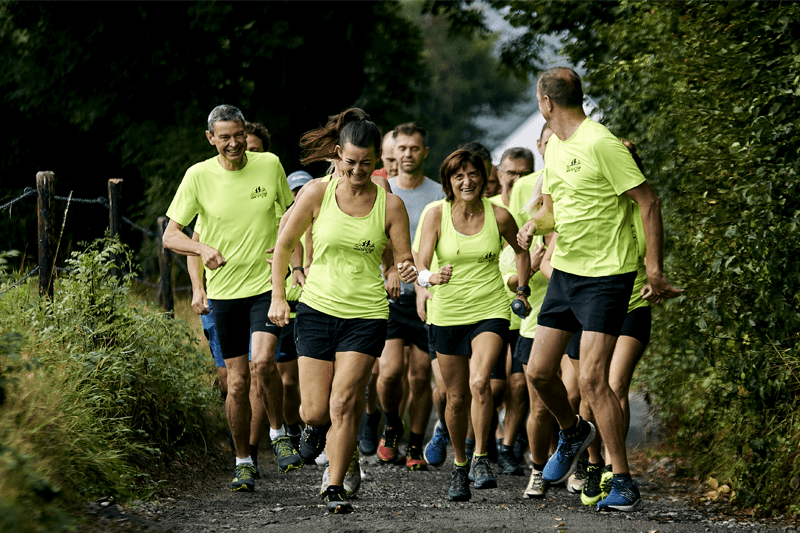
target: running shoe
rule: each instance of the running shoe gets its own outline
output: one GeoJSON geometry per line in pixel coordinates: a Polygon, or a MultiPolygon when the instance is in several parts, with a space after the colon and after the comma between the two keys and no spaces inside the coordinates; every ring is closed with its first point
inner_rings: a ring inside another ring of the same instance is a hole
{"type": "Polygon", "coordinates": [[[279,472],[284,473],[294,469],[302,468],[304,461],[293,446],[289,436],[285,435],[272,440],[272,449],[277,459],[279,472]]]}
{"type": "Polygon", "coordinates": [[[324,451],[327,435],[327,427],[320,427],[307,425],[302,432],[299,453],[300,457],[307,463],[311,463],[315,459],[324,451]]]}
{"type": "Polygon", "coordinates": [[[255,483],[254,478],[255,468],[252,464],[248,463],[235,466],[233,482],[231,482],[230,489],[231,491],[254,492],[255,483]]]}
{"type": "MultiPolygon", "coordinates": [[[[586,479],[586,468],[588,464],[588,453],[584,452],[579,459],[575,472],[570,476],[567,482],[567,488],[570,493],[575,493],[579,494],[582,492],[586,479]]],[[[602,482],[601,487],[602,489],[602,482]]]]}
{"type": "Polygon", "coordinates": [[[455,466],[452,475],[452,477],[448,493],[450,501],[469,501],[471,498],[471,492],[469,487],[468,468],[468,465],[462,466],[455,466]]]}
{"type": "Polygon", "coordinates": [[[498,448],[498,452],[497,463],[501,474],[506,475],[522,476],[524,473],[522,469],[516,461],[514,456],[513,447],[500,444],[498,448]]]}
{"type": "Polygon", "coordinates": [[[321,485],[320,490],[320,496],[324,496],[327,489],[330,484],[330,471],[329,464],[325,463],[325,469],[323,473],[321,485]]]}
{"type": "Polygon", "coordinates": [[[302,430],[300,433],[294,434],[288,432],[288,430],[287,429],[287,434],[295,450],[299,450],[300,446],[300,443],[302,435],[302,430]]]}
{"type": "Polygon", "coordinates": [[[399,442],[404,432],[404,427],[401,423],[401,427],[397,429],[386,426],[384,429],[383,436],[377,449],[379,460],[383,463],[393,464],[397,460],[399,452],[399,442]]]}
{"type": "Polygon", "coordinates": [[[362,477],[361,472],[359,452],[358,447],[356,447],[345,475],[343,485],[347,496],[352,496],[356,494],[360,487],[362,477]]]}
{"type": "Polygon", "coordinates": [[[543,471],[543,477],[546,482],[554,484],[565,482],[574,471],[580,455],[584,452],[595,437],[596,431],[595,426],[590,422],[586,421],[579,417],[577,435],[572,438],[567,438],[563,431],[559,431],[559,440],[557,449],[547,462],[543,471]]]}
{"type": "Polygon", "coordinates": [[[376,409],[375,413],[369,415],[365,410],[362,416],[359,433],[358,444],[361,454],[366,455],[373,455],[377,452],[378,444],[378,430],[382,414],[381,411],[376,409]]]}
{"type": "Polygon", "coordinates": [[[495,477],[491,470],[488,458],[484,455],[479,457],[473,457],[469,474],[469,478],[473,483],[475,489],[489,489],[497,487],[497,482],[495,477]]]}
{"type": "Polygon", "coordinates": [[[598,511],[614,511],[630,512],[641,510],[644,504],[637,486],[633,479],[629,478],[614,477],[610,482],[611,490],[606,498],[598,502],[597,507],[598,511]]]}
{"type": "Polygon", "coordinates": [[[609,494],[611,490],[610,482],[613,478],[613,470],[611,464],[606,464],[603,468],[601,476],[600,485],[601,489],[605,494],[609,494]]]}
{"type": "Polygon", "coordinates": [[[444,430],[439,422],[435,427],[432,437],[424,449],[424,458],[427,463],[433,466],[437,467],[442,465],[446,459],[447,453],[447,447],[450,442],[449,436],[444,430]]]}
{"type": "Polygon", "coordinates": [[[593,506],[608,495],[608,493],[603,493],[600,484],[602,471],[602,467],[589,464],[586,470],[586,478],[584,486],[581,493],[581,502],[586,506],[593,506]]]}
{"type": "Polygon", "coordinates": [[[534,469],[532,469],[528,484],[523,494],[524,498],[529,499],[540,498],[544,497],[546,490],[546,484],[543,479],[542,472],[534,469]]]}
{"type": "Polygon", "coordinates": [[[326,505],[327,511],[332,514],[343,514],[353,512],[353,507],[347,499],[346,493],[343,487],[333,486],[329,486],[322,497],[326,505]]]}
{"type": "Polygon", "coordinates": [[[465,453],[467,458],[471,463],[474,452],[475,446],[475,438],[465,438],[465,453]]]}
{"type": "Polygon", "coordinates": [[[427,470],[427,464],[423,456],[422,450],[418,447],[413,447],[409,446],[406,450],[406,466],[408,470],[427,470]]]}

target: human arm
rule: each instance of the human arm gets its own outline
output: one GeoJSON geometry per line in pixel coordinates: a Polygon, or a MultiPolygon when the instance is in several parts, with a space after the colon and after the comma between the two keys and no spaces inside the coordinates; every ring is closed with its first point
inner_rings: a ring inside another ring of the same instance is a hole
{"type": "Polygon", "coordinates": [[[284,274],[287,270],[292,252],[297,248],[301,238],[318,214],[327,183],[317,183],[297,201],[297,207],[287,221],[283,230],[279,235],[272,263],[272,301],[268,314],[269,320],[281,327],[288,325],[290,309],[285,296],[284,274]]]}
{"type": "Polygon", "coordinates": [[[191,256],[199,256],[206,267],[213,270],[224,265],[226,261],[219,251],[206,244],[193,240],[182,231],[184,227],[171,218],[163,235],[163,243],[164,247],[182,255],[191,256]]]}
{"type": "MultiPolygon", "coordinates": [[[[209,313],[209,309],[206,291],[205,290],[203,264],[198,256],[187,256],[187,269],[190,277],[192,289],[192,296],[191,307],[197,314],[204,315],[209,313]]],[[[191,237],[192,241],[199,242],[200,236],[196,230],[191,237]]]]}
{"type": "Polygon", "coordinates": [[[546,250],[540,265],[540,271],[548,280],[551,279],[553,268],[551,262],[555,248],[558,234],[554,232],[544,236],[546,250]]]}
{"type": "Polygon", "coordinates": [[[553,231],[555,225],[552,199],[550,195],[542,194],[542,206],[533,216],[529,221],[524,224],[517,234],[516,241],[522,248],[527,249],[529,248],[534,235],[544,235],[553,231]]]}
{"type": "Polygon", "coordinates": [[[672,299],[683,293],[685,289],[679,289],[672,286],[663,271],[663,225],[660,200],[655,194],[648,182],[645,181],[639,185],[625,192],[628,197],[639,205],[643,224],[647,249],[645,258],[647,269],[648,284],[645,288],[644,298],[653,303],[659,303],[661,299],[672,299]]]}
{"type": "Polygon", "coordinates": [[[522,300],[525,305],[526,315],[530,312],[530,306],[527,300],[530,288],[527,294],[517,289],[520,287],[527,287],[531,272],[531,265],[529,251],[518,244],[517,239],[518,228],[514,219],[507,210],[493,205],[494,212],[498,227],[498,231],[515,252],[515,259],[518,285],[512,289],[516,292],[516,299],[522,300]]]}
{"type": "MultiPolygon", "coordinates": [[[[420,272],[428,271],[440,234],[442,211],[442,205],[440,204],[429,209],[421,222],[422,230],[419,251],[417,255],[420,272]]],[[[431,285],[439,285],[448,283],[453,271],[452,265],[449,264],[442,267],[439,272],[430,274],[428,281],[431,285]]],[[[422,279],[420,283],[425,282],[422,279]]]]}
{"type": "Polygon", "coordinates": [[[401,289],[400,279],[397,267],[394,262],[394,253],[391,238],[387,243],[382,255],[381,261],[385,280],[385,289],[391,299],[395,299],[400,297],[401,289]]]}
{"type": "Polygon", "coordinates": [[[417,271],[411,251],[408,215],[403,202],[400,198],[392,194],[386,194],[386,231],[393,248],[393,262],[402,281],[406,283],[414,283],[417,278],[417,271]]]}

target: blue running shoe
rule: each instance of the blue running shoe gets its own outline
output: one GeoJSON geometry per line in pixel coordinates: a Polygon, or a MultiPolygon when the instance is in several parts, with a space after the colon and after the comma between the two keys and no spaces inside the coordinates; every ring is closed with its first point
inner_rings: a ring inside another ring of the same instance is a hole
{"type": "Polygon", "coordinates": [[[475,489],[486,489],[497,488],[497,481],[490,467],[488,457],[486,456],[473,456],[471,463],[471,467],[468,476],[469,480],[472,482],[475,489]]]}
{"type": "Polygon", "coordinates": [[[598,502],[597,507],[597,511],[617,511],[628,512],[637,511],[643,508],[644,504],[637,486],[635,482],[630,478],[615,477],[610,481],[611,491],[606,498],[598,502]]]}
{"type": "Polygon", "coordinates": [[[424,449],[423,454],[425,460],[429,465],[437,467],[442,465],[445,462],[447,454],[447,447],[450,442],[450,438],[449,437],[442,428],[440,423],[436,424],[431,440],[427,444],[424,449]]]}
{"type": "Polygon", "coordinates": [[[543,471],[543,478],[545,482],[553,484],[560,483],[568,479],[571,474],[575,471],[580,456],[594,439],[596,434],[595,426],[579,417],[578,428],[578,435],[572,438],[567,438],[561,430],[559,433],[559,440],[556,452],[552,455],[546,464],[543,471]]]}

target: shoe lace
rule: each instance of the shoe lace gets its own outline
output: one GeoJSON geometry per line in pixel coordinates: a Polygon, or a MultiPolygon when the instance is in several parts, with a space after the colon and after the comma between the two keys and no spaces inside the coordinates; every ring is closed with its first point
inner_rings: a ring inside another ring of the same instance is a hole
{"type": "Polygon", "coordinates": [[[235,467],[235,477],[239,479],[246,478],[252,478],[256,470],[255,466],[251,464],[240,464],[235,467]]]}
{"type": "Polygon", "coordinates": [[[591,465],[587,467],[586,476],[585,492],[591,494],[595,494],[600,492],[600,482],[601,468],[591,465]]]}
{"type": "Polygon", "coordinates": [[[402,434],[397,432],[392,428],[387,428],[384,434],[385,443],[385,447],[389,448],[393,448],[397,447],[398,442],[402,434]]]}
{"type": "Polygon", "coordinates": [[[476,477],[487,477],[489,468],[487,459],[481,458],[474,462],[473,466],[473,470],[476,477]]]}
{"type": "Polygon", "coordinates": [[[465,486],[467,482],[467,476],[464,469],[458,468],[454,468],[452,476],[452,484],[459,490],[465,486]]]}
{"type": "Polygon", "coordinates": [[[295,451],[290,439],[287,435],[286,437],[280,437],[274,441],[274,445],[276,452],[279,457],[284,457],[294,455],[295,451]]]}
{"type": "Polygon", "coordinates": [[[543,476],[542,472],[533,470],[529,481],[528,488],[531,489],[543,485],[543,476]]]}

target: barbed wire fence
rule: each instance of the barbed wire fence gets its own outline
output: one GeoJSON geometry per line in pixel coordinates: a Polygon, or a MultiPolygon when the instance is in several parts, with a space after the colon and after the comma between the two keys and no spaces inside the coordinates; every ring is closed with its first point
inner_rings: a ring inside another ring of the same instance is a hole
{"type": "Polygon", "coordinates": [[[37,177],[37,188],[26,187],[21,195],[0,205],[0,212],[11,210],[13,206],[27,198],[37,197],[39,264],[13,283],[0,291],[0,298],[18,287],[35,274],[39,273],[39,293],[52,298],[52,272],[71,272],[72,268],[54,266],[53,249],[55,218],[54,201],[100,205],[109,211],[109,233],[111,237],[118,235],[121,221],[148,238],[158,238],[159,283],[149,281],[130,272],[124,274],[135,282],[158,290],[157,298],[161,306],[168,311],[174,311],[173,291],[188,291],[192,289],[191,285],[172,287],[172,266],[175,262],[184,272],[189,273],[184,257],[163,248],[163,234],[167,221],[167,217],[159,217],[157,223],[159,231],[155,232],[123,215],[119,211],[122,179],[108,179],[108,198],[102,196],[95,199],[53,195],[55,176],[53,172],[38,172],[37,177]]]}

